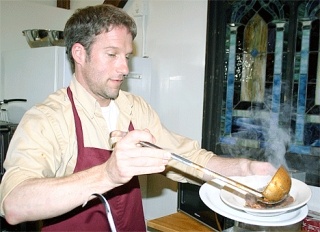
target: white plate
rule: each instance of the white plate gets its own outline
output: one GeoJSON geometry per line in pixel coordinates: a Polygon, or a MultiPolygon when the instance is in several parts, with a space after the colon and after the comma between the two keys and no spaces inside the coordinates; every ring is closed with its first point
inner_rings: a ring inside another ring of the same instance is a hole
{"type": "Polygon", "coordinates": [[[223,187],[220,183],[210,181],[201,186],[199,191],[200,197],[205,204],[211,209],[217,213],[223,216],[239,222],[241,222],[253,225],[268,226],[285,226],[294,224],[301,221],[306,217],[308,213],[308,208],[306,204],[300,208],[293,210],[291,210],[278,216],[264,217],[252,215],[240,210],[238,210],[227,205],[221,200],[220,195],[220,188],[223,187]]]}
{"type": "MultiPolygon", "coordinates": [[[[282,207],[275,208],[259,209],[247,207],[245,205],[245,199],[232,193],[232,189],[226,188],[221,190],[220,195],[223,202],[232,207],[237,209],[242,210],[250,214],[258,216],[274,216],[282,214],[288,211],[293,210],[299,208],[304,205],[310,200],[311,196],[311,189],[304,183],[296,179],[292,179],[292,185],[289,194],[293,197],[294,201],[292,203],[282,207]]],[[[249,176],[245,177],[232,177],[230,178],[251,187],[255,189],[259,189],[265,187],[268,183],[272,177],[266,176],[249,176]]]]}

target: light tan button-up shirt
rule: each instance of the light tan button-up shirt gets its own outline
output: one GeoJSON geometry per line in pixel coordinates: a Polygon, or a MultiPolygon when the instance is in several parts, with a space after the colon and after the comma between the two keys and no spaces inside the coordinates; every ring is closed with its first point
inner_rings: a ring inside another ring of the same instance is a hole
{"type": "MultiPolygon", "coordinates": [[[[72,174],[76,164],[77,156],[77,140],[75,132],[75,126],[71,103],[67,95],[66,89],[61,89],[51,95],[42,103],[35,106],[26,112],[18,126],[11,141],[4,164],[6,171],[0,186],[1,214],[3,215],[3,211],[2,206],[3,200],[13,188],[26,179],[33,178],[60,177],[72,174]]],[[[120,90],[119,96],[115,102],[120,111],[117,123],[117,129],[123,131],[127,131],[130,120],[135,129],[149,129],[156,139],[156,144],[183,156],[201,165],[205,166],[214,153],[200,149],[199,144],[195,141],[176,134],[169,131],[162,125],[156,112],[142,98],[120,90]]],[[[82,123],[84,139],[84,146],[105,149],[110,149],[109,138],[109,130],[98,103],[76,80],[74,76],[71,82],[70,86],[78,113],[82,123]]],[[[185,173],[202,179],[202,173],[175,161],[172,159],[167,167],[166,175],[170,178],[176,181],[187,182],[188,178],[180,174],[185,173]]]]}

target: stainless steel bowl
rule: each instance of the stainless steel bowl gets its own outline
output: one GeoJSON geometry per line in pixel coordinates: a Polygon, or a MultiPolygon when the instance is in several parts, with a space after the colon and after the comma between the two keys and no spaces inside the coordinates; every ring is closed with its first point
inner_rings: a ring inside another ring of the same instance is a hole
{"type": "Polygon", "coordinates": [[[49,37],[50,43],[54,46],[65,46],[64,38],[63,33],[63,31],[55,30],[50,30],[49,33],[49,37]]]}
{"type": "Polygon", "coordinates": [[[56,46],[64,46],[63,31],[54,30],[38,29],[30,29],[26,30],[23,30],[22,32],[31,48],[41,47],[56,46]]]}
{"type": "Polygon", "coordinates": [[[31,48],[52,46],[51,45],[49,38],[49,30],[41,29],[31,29],[27,30],[24,30],[23,33],[28,43],[31,48]]]}

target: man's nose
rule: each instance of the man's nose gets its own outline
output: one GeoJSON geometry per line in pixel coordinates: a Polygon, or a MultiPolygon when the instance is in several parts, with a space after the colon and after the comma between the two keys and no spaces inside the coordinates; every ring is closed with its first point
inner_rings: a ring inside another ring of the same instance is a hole
{"type": "Polygon", "coordinates": [[[124,58],[121,58],[120,62],[119,60],[118,68],[118,72],[124,75],[127,75],[129,72],[128,60],[125,56],[124,58]]]}

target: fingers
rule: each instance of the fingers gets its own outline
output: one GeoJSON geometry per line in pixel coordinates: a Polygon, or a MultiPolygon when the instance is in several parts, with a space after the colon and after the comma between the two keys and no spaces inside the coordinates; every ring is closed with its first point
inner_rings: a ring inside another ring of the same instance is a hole
{"type": "MultiPolygon", "coordinates": [[[[120,169],[119,175],[124,177],[131,177],[139,175],[150,174],[155,173],[159,173],[164,171],[167,163],[166,161],[162,161],[154,160],[155,161],[151,161],[147,162],[150,164],[146,165],[142,164],[141,163],[137,165],[136,166],[135,162],[131,162],[129,167],[122,166],[125,168],[120,168],[119,171],[120,169]]],[[[150,158],[143,158],[143,160],[150,160],[150,158]]],[[[139,159],[134,159],[137,160],[139,159]]]]}
{"type": "Polygon", "coordinates": [[[115,183],[121,184],[125,183],[130,180],[133,176],[163,172],[170,159],[170,154],[167,152],[162,150],[139,147],[132,149],[126,150],[122,150],[118,147],[118,143],[112,155],[108,161],[107,170],[109,177],[112,177],[112,181],[115,183]]]}
{"type": "Polygon", "coordinates": [[[133,176],[138,175],[156,173],[163,172],[171,157],[170,153],[164,150],[158,149],[141,147],[138,142],[142,141],[155,142],[155,140],[148,130],[133,130],[135,131],[127,132],[115,131],[111,133],[111,136],[117,140],[113,149],[112,155],[107,162],[107,171],[108,175],[114,183],[124,183],[130,180],[133,176]]]}
{"type": "MultiPolygon", "coordinates": [[[[116,157],[119,162],[119,166],[123,166],[131,168],[130,170],[136,170],[135,175],[140,174],[145,174],[152,173],[152,170],[158,170],[155,172],[163,171],[165,166],[169,161],[171,157],[170,153],[164,150],[152,148],[143,147],[139,145],[137,140],[133,139],[132,145],[127,138],[123,138],[122,140],[118,142],[116,146],[114,151],[116,157]],[[159,170],[158,167],[162,167],[159,170]]],[[[148,137],[145,137],[144,140],[149,140],[148,137]]]]}
{"type": "Polygon", "coordinates": [[[110,136],[109,141],[110,147],[113,149],[118,141],[120,141],[127,133],[128,132],[117,130],[110,132],[110,136]]]}
{"type": "MultiPolygon", "coordinates": [[[[153,136],[149,131],[150,130],[144,129],[146,130],[134,130],[127,133],[123,136],[121,140],[117,141],[120,142],[121,142],[121,146],[123,146],[123,143],[127,143],[125,144],[130,146],[130,145],[134,147],[141,141],[155,142],[155,138],[153,136]]],[[[122,135],[124,134],[123,132],[122,135]]]]}
{"type": "Polygon", "coordinates": [[[148,129],[143,129],[145,130],[136,130],[128,132],[124,131],[116,130],[111,132],[110,135],[109,143],[112,148],[114,148],[117,142],[118,142],[124,138],[128,134],[130,135],[125,139],[125,143],[135,142],[133,143],[137,144],[141,141],[155,141],[155,140],[148,129]]]}

